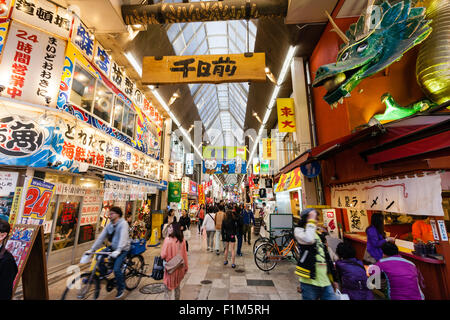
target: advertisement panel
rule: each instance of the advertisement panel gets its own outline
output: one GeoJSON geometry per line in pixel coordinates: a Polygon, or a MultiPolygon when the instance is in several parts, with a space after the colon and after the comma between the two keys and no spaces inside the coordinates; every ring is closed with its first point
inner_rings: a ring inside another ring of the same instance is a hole
{"type": "Polygon", "coordinates": [[[53,184],[40,180],[32,178],[28,183],[27,188],[24,207],[20,223],[23,224],[33,224],[40,225],[44,223],[46,214],[54,193],[55,187],[53,184]]]}
{"type": "Polygon", "coordinates": [[[6,87],[3,95],[9,98],[52,107],[56,106],[57,97],[64,59],[64,53],[67,42],[48,34],[17,22],[13,21],[9,28],[8,38],[4,50],[2,60],[0,66],[0,85],[6,87]]]}

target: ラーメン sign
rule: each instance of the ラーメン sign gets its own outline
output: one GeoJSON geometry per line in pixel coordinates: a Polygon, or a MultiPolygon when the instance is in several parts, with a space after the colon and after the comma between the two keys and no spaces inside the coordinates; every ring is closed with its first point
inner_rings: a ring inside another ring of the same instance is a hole
{"type": "Polygon", "coordinates": [[[143,85],[162,84],[187,83],[214,83],[235,82],[266,81],[265,66],[265,53],[254,53],[249,56],[242,54],[209,55],[187,56],[165,56],[161,58],[153,57],[144,57],[143,64],[142,81],[143,85]]]}

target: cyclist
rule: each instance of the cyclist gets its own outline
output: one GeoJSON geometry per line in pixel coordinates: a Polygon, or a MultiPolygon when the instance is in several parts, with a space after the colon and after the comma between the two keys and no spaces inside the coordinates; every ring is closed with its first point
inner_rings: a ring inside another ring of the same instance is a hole
{"type": "Polygon", "coordinates": [[[104,251],[112,251],[110,257],[114,259],[114,264],[113,269],[117,285],[117,293],[115,298],[118,299],[122,298],[124,294],[125,284],[125,279],[121,267],[130,249],[129,229],[129,225],[123,217],[123,213],[120,207],[111,207],[108,213],[111,221],[103,230],[100,235],[91,248],[85,253],[91,254],[100,247],[107,238],[110,244],[104,251]]]}

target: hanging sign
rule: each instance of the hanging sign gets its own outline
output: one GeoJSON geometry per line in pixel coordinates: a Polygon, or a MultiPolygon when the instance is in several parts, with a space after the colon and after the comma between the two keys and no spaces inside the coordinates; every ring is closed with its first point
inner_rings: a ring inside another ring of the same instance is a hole
{"type": "Polygon", "coordinates": [[[301,187],[301,180],[300,169],[299,167],[295,169],[286,174],[282,174],[279,181],[277,186],[275,192],[279,192],[286,191],[297,188],[301,187]]]}
{"type": "Polygon", "coordinates": [[[350,232],[365,232],[366,228],[369,226],[367,212],[366,210],[351,209],[347,209],[347,215],[350,228],[350,232]]]}
{"type": "Polygon", "coordinates": [[[328,232],[330,236],[337,238],[339,237],[338,228],[335,209],[322,209],[324,225],[327,229],[328,232]]]}
{"type": "Polygon", "coordinates": [[[143,61],[142,84],[147,85],[185,83],[214,83],[235,82],[266,81],[265,64],[265,53],[254,53],[248,57],[243,54],[213,55],[183,56],[165,56],[161,58],[151,57],[144,57],[143,61]]]}
{"type": "Polygon", "coordinates": [[[442,241],[448,241],[448,237],[446,228],[444,220],[437,220],[442,241]]]}
{"type": "Polygon", "coordinates": [[[6,87],[3,95],[13,99],[26,101],[34,104],[45,105],[52,107],[56,107],[57,95],[61,78],[66,42],[38,30],[13,21],[11,24],[7,41],[0,66],[0,84],[6,87]]]}
{"type": "Polygon", "coordinates": [[[194,154],[192,153],[186,153],[186,158],[185,171],[186,175],[192,175],[194,170],[194,154]]]}
{"type": "Polygon", "coordinates": [[[261,160],[261,165],[260,170],[261,174],[268,174],[269,172],[269,170],[270,160],[261,160]]]}
{"type": "Polygon", "coordinates": [[[205,204],[205,196],[203,184],[198,184],[198,201],[199,205],[204,204],[205,204]]]}
{"type": "Polygon", "coordinates": [[[39,225],[44,223],[46,214],[50,203],[54,193],[55,187],[54,185],[47,182],[35,179],[30,179],[27,190],[23,212],[21,218],[21,224],[30,224],[39,225]]]}
{"type": "Polygon", "coordinates": [[[192,195],[197,196],[197,184],[193,181],[189,181],[189,195],[192,195]]]}
{"type": "Polygon", "coordinates": [[[169,182],[169,187],[168,202],[176,202],[176,203],[180,202],[181,198],[181,182],[169,182]]]}
{"type": "Polygon", "coordinates": [[[436,221],[434,219],[430,219],[430,224],[432,228],[433,237],[435,241],[439,241],[440,240],[439,238],[438,229],[437,231],[436,221]]]}
{"type": "Polygon", "coordinates": [[[44,0],[35,0],[31,1],[17,0],[12,12],[12,19],[20,21],[39,28],[48,32],[59,36],[63,38],[68,39],[73,16],[65,9],[52,4],[44,0]]]}
{"type": "Polygon", "coordinates": [[[294,103],[294,98],[278,98],[277,101],[278,126],[279,132],[296,132],[295,112],[294,103]]]}
{"type": "Polygon", "coordinates": [[[182,193],[181,200],[181,208],[182,210],[186,210],[187,212],[188,208],[188,197],[187,193],[182,193]]]}
{"type": "Polygon", "coordinates": [[[273,139],[262,139],[263,153],[263,159],[266,160],[276,160],[276,141],[273,139]]]}
{"type": "Polygon", "coordinates": [[[253,161],[253,174],[259,174],[260,170],[260,165],[259,160],[258,158],[254,158],[253,161]]]}
{"type": "Polygon", "coordinates": [[[394,179],[386,181],[366,182],[361,182],[357,184],[350,184],[331,188],[331,206],[335,208],[346,208],[393,212],[414,215],[422,215],[425,213],[429,216],[444,216],[442,204],[442,195],[441,178],[439,174],[434,174],[421,177],[394,179]]]}

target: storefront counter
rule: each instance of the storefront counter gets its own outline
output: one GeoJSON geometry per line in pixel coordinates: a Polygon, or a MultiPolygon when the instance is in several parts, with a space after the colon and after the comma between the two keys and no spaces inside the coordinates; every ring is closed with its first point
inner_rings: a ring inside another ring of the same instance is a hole
{"type": "MultiPolygon", "coordinates": [[[[411,253],[409,249],[399,247],[400,255],[404,258],[414,263],[424,277],[425,287],[423,290],[426,300],[431,300],[450,299],[446,295],[444,287],[435,284],[444,283],[445,271],[444,265],[446,261],[426,257],[418,256],[411,253]]],[[[344,234],[344,238],[351,241],[356,251],[356,255],[358,259],[362,260],[366,249],[367,239],[365,235],[359,234],[344,234]]]]}

